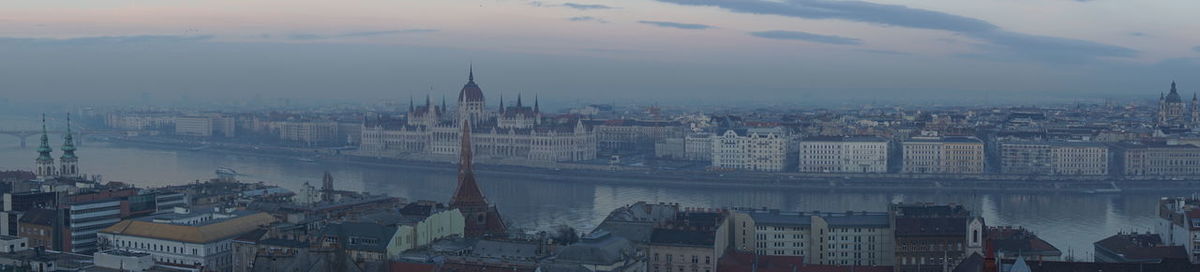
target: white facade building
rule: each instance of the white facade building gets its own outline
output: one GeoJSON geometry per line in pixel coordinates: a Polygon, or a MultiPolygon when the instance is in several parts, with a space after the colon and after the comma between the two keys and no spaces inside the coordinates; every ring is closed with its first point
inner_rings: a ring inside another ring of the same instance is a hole
{"type": "Polygon", "coordinates": [[[903,165],[901,172],[906,173],[929,174],[980,174],[984,172],[985,159],[983,143],[978,138],[961,136],[948,136],[946,137],[914,137],[902,143],[903,165]]]}
{"type": "Polygon", "coordinates": [[[339,133],[339,125],[336,121],[328,120],[290,120],[288,121],[280,121],[277,125],[280,139],[286,141],[298,142],[310,146],[326,144],[343,144],[347,141],[338,137],[339,133]]]}
{"type": "Polygon", "coordinates": [[[787,158],[790,136],[784,128],[780,127],[770,128],[732,129],[726,131],[719,136],[714,137],[712,141],[712,167],[719,169],[735,169],[771,172],[780,172],[785,170],[788,164],[787,158]]]}
{"type": "Polygon", "coordinates": [[[1178,197],[1180,198],[1163,198],[1159,200],[1158,213],[1159,217],[1155,221],[1155,231],[1160,237],[1164,244],[1171,246],[1184,246],[1192,263],[1200,263],[1200,199],[1178,197]]]}
{"type": "Polygon", "coordinates": [[[98,247],[97,233],[106,228],[121,221],[121,202],[118,198],[98,201],[82,203],[74,203],[69,205],[69,235],[71,235],[71,252],[80,253],[90,253],[96,251],[98,247]]]}
{"type": "Polygon", "coordinates": [[[739,222],[734,223],[735,242],[734,247],[738,250],[754,252],[760,255],[783,256],[802,256],[807,264],[832,265],[881,266],[893,265],[894,253],[893,229],[887,212],[847,212],[843,213],[799,212],[783,212],[776,210],[738,210],[735,217],[739,222]]]}
{"type": "Polygon", "coordinates": [[[712,145],[713,135],[710,133],[697,133],[686,136],[684,140],[685,158],[689,160],[700,161],[711,161],[712,157],[713,143],[712,145]]]}
{"type": "Polygon", "coordinates": [[[888,150],[888,140],[876,137],[811,137],[799,142],[799,165],[798,170],[802,172],[823,173],[883,173],[887,172],[888,150]]]}
{"type": "Polygon", "coordinates": [[[207,137],[212,136],[213,126],[212,120],[210,118],[201,116],[183,116],[181,117],[177,117],[175,121],[175,135],[184,136],[207,137]]]}
{"type": "MultiPolygon", "coordinates": [[[[470,80],[460,93],[458,118],[465,119],[472,123],[471,128],[472,143],[476,158],[487,159],[541,162],[581,161],[596,159],[597,139],[592,128],[579,119],[561,118],[543,119],[537,102],[531,107],[518,102],[516,106],[507,107],[496,113],[484,112],[482,91],[474,81],[470,80]]],[[[427,100],[425,106],[410,105],[409,113],[404,119],[379,116],[368,119],[363,125],[358,154],[366,156],[400,158],[407,157],[429,157],[426,155],[457,155],[460,147],[459,137],[461,122],[455,120],[455,116],[449,116],[445,106],[437,107],[427,100]]]]}

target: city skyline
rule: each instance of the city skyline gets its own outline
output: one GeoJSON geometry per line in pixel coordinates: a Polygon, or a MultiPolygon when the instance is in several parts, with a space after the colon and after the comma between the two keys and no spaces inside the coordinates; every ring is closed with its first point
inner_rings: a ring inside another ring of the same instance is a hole
{"type": "Polygon", "coordinates": [[[131,1],[52,3],[14,3],[0,15],[9,27],[0,34],[0,47],[10,62],[3,74],[9,100],[118,102],[136,100],[143,92],[157,100],[193,99],[212,100],[251,94],[296,99],[366,101],[451,92],[471,62],[481,69],[480,84],[500,93],[537,93],[555,100],[604,100],[614,96],[670,102],[689,99],[705,102],[734,100],[783,102],[862,101],[887,94],[901,101],[952,100],[1068,101],[1079,98],[1145,97],[1165,90],[1163,82],[1178,80],[1183,93],[1191,93],[1189,71],[1197,70],[1200,40],[1185,33],[1197,24],[1186,19],[1191,2],[1119,3],[1108,1],[1044,1],[1013,3],[997,1],[930,1],[915,3],[895,1],[412,1],[339,4],[316,2],[262,2],[146,3],[131,1]]]}

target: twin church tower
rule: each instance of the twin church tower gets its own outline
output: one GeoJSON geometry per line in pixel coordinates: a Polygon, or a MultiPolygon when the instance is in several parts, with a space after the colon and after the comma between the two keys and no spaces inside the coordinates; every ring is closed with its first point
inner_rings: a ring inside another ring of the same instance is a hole
{"type": "Polygon", "coordinates": [[[40,139],[40,144],[36,151],[40,154],[35,161],[36,176],[40,179],[44,179],[58,177],[79,177],[78,158],[75,154],[76,149],[71,131],[70,118],[69,113],[67,117],[67,127],[62,148],[63,153],[59,160],[60,164],[56,165],[54,159],[51,154],[53,150],[50,146],[46,125],[45,116],[43,113],[42,120],[42,135],[40,139]]]}

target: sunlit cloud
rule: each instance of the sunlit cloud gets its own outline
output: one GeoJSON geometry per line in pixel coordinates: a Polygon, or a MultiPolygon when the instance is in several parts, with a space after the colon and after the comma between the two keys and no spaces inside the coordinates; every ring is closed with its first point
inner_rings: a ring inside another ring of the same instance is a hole
{"type": "Polygon", "coordinates": [[[795,31],[789,31],[775,30],[773,31],[751,32],[750,35],[762,38],[782,40],[795,40],[812,42],[829,44],[846,45],[857,45],[863,43],[859,39],[830,35],[826,35],[803,32],[795,31]]]}
{"type": "Polygon", "coordinates": [[[23,44],[30,45],[57,45],[68,46],[91,45],[118,44],[147,43],[165,43],[206,41],[212,39],[214,35],[194,35],[190,36],[170,35],[130,35],[128,36],[98,36],[67,38],[41,38],[19,37],[0,37],[0,44],[19,45],[23,44]]]}
{"type": "Polygon", "coordinates": [[[1128,48],[1091,41],[1014,32],[1005,30],[987,21],[953,14],[898,5],[883,4],[861,1],[799,0],[779,1],[753,0],[722,0],[702,1],[680,0],[657,0],[663,2],[692,6],[712,6],[739,13],[770,15],[812,19],[834,19],[910,28],[949,31],[990,43],[982,49],[987,53],[1002,58],[1021,58],[1060,63],[1081,63],[1103,58],[1126,58],[1138,55],[1138,51],[1128,48]]]}
{"type": "Polygon", "coordinates": [[[343,38],[366,37],[401,34],[437,32],[439,30],[433,29],[405,29],[403,30],[373,31],[354,32],[325,35],[321,34],[301,33],[291,34],[287,36],[288,39],[293,40],[321,40],[343,38]]]}
{"type": "Polygon", "coordinates": [[[572,3],[568,2],[561,5],[565,7],[581,10],[605,9],[614,9],[614,7],[609,6],[605,5],[595,4],[586,4],[572,3]]]}
{"type": "Polygon", "coordinates": [[[701,24],[679,23],[675,22],[659,21],[639,21],[639,23],[653,25],[663,27],[682,29],[696,30],[713,28],[713,26],[701,24]]]}
{"type": "Polygon", "coordinates": [[[591,22],[604,23],[608,23],[608,21],[601,18],[594,17],[590,16],[576,16],[578,17],[573,17],[567,18],[568,21],[577,22],[591,22]]]}

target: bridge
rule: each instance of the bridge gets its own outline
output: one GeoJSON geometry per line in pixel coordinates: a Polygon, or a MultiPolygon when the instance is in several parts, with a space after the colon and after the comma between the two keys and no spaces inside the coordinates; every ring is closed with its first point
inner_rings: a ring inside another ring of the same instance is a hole
{"type": "MultiPolygon", "coordinates": [[[[98,130],[76,129],[72,129],[72,134],[79,136],[74,138],[77,146],[82,146],[84,136],[89,135],[122,135],[127,131],[119,130],[98,130]]],[[[21,148],[27,148],[27,139],[31,136],[39,135],[43,132],[39,129],[37,130],[0,130],[0,134],[13,136],[19,139],[21,148]]],[[[67,132],[64,130],[48,130],[47,133],[52,134],[63,134],[67,132]]]]}

